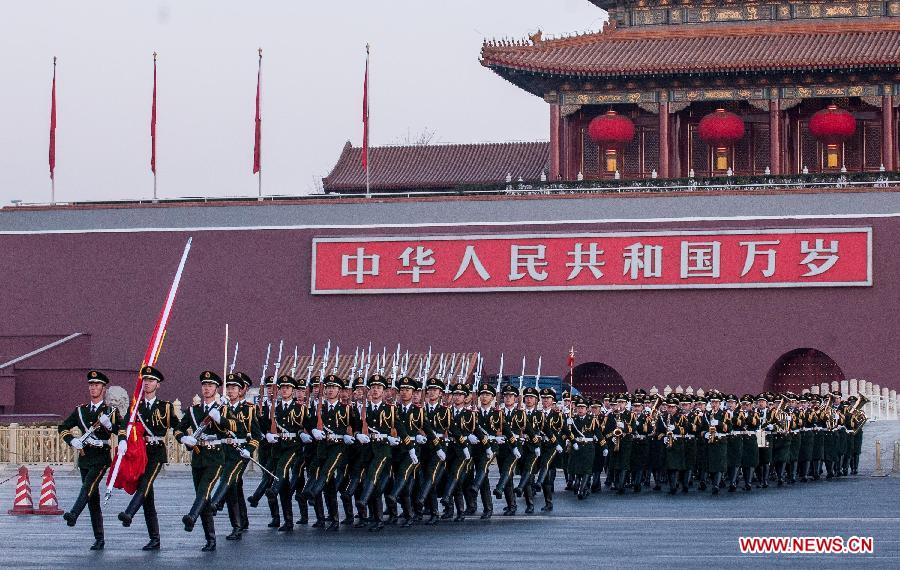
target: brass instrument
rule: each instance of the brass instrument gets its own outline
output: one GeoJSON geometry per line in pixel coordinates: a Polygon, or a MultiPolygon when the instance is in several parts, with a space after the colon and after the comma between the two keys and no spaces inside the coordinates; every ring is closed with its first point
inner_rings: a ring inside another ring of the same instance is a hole
{"type": "Polygon", "coordinates": [[[855,435],[864,425],[869,420],[862,408],[871,401],[863,395],[859,393],[859,398],[850,412],[859,423],[850,433],[855,435]]]}
{"type": "Polygon", "coordinates": [[[757,444],[758,448],[765,448],[770,447],[766,438],[766,434],[764,429],[761,428],[756,430],[756,436],[757,444]]]}
{"type": "Polygon", "coordinates": [[[621,440],[624,435],[623,430],[617,427],[613,430],[612,434],[613,452],[619,452],[620,448],[621,440]]]}
{"type": "Polygon", "coordinates": [[[716,426],[709,426],[709,428],[707,434],[707,440],[711,442],[715,441],[715,440],[717,436],[717,430],[716,426]]]}
{"type": "Polygon", "coordinates": [[[675,439],[673,431],[667,431],[664,438],[666,443],[666,447],[669,448],[673,447],[675,439]]]}

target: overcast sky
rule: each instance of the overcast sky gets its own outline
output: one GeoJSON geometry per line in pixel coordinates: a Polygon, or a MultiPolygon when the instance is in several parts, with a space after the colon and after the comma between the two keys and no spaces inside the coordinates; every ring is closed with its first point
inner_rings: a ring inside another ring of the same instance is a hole
{"type": "Polygon", "coordinates": [[[159,193],[161,197],[256,195],[256,178],[251,174],[257,47],[263,47],[263,191],[267,194],[305,194],[316,190],[315,180],[330,172],[346,140],[361,143],[361,102],[365,43],[372,43],[370,102],[373,145],[401,143],[433,131],[433,143],[532,140],[548,140],[549,114],[545,102],[516,88],[477,63],[483,38],[522,37],[540,28],[551,35],[599,29],[607,14],[586,0],[418,0],[144,1],[34,1],[5,3],[0,27],[0,201],[49,202],[48,135],[52,57],[57,55],[57,201],[151,197],[152,179],[149,167],[149,120],[152,84],[152,51],[159,51],[158,142],[159,193]]]}

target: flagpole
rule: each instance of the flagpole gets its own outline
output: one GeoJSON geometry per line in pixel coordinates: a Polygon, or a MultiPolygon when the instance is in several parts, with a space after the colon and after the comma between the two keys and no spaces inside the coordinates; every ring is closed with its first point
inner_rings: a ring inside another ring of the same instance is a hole
{"type": "Polygon", "coordinates": [[[262,202],[262,178],[261,155],[261,113],[260,109],[261,103],[261,75],[262,47],[258,48],[258,81],[257,90],[255,135],[256,155],[256,165],[258,176],[258,200],[262,202]]]}
{"type": "Polygon", "coordinates": [[[55,203],[55,145],[56,115],[56,73],[57,57],[53,56],[53,72],[51,100],[50,142],[49,161],[51,185],[51,205],[55,203]]]}
{"type": "Polygon", "coordinates": [[[157,52],[153,52],[153,89],[151,127],[152,158],[151,162],[153,178],[153,202],[157,202],[158,198],[157,189],[156,147],[156,133],[157,77],[157,52]]]}
{"type": "Polygon", "coordinates": [[[367,42],[366,49],[365,91],[364,98],[365,96],[365,138],[364,143],[365,147],[364,151],[366,155],[365,173],[366,181],[366,194],[367,198],[371,198],[370,182],[369,153],[369,106],[368,87],[369,73],[370,51],[370,46],[367,42]]]}

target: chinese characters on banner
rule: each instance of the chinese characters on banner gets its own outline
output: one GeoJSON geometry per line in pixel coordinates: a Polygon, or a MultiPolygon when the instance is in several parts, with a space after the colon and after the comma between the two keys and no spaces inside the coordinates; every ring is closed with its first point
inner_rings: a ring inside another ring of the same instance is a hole
{"type": "Polygon", "coordinates": [[[872,286],[871,227],[834,229],[797,229],[548,234],[347,238],[313,238],[312,294],[575,290],[837,286],[872,286]]]}

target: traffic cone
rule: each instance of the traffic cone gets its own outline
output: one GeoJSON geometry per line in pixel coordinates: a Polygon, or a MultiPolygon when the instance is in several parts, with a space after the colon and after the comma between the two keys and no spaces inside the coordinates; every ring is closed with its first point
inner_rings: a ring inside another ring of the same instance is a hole
{"type": "Polygon", "coordinates": [[[56,491],[53,471],[48,465],[44,471],[42,479],[41,489],[38,509],[33,513],[37,515],[60,515],[64,513],[59,507],[56,491]]]}
{"type": "Polygon", "coordinates": [[[14,504],[13,509],[8,510],[8,514],[13,515],[33,514],[34,510],[28,470],[25,466],[21,466],[18,471],[18,479],[15,492],[14,504]]]}

